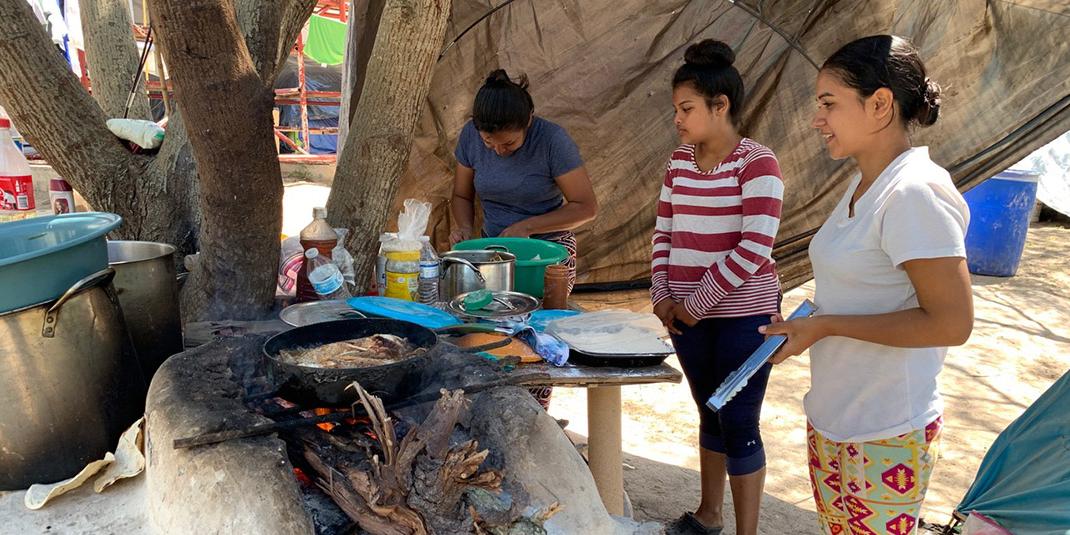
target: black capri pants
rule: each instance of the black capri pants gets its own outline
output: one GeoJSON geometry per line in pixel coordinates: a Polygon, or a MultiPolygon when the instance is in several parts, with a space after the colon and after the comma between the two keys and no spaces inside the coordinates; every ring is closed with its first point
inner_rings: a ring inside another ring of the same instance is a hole
{"type": "Polygon", "coordinates": [[[723,454],[727,457],[727,472],[730,476],[751,474],[765,466],[765,455],[759,427],[760,413],[772,364],[766,363],[720,411],[714,412],[706,406],[706,401],[729,374],[737,369],[764,341],[764,335],[758,332],[757,327],[771,323],[769,314],[734,318],[712,318],[701,320],[692,328],[677,322],[681,335],[672,335],[672,341],[700,414],[700,447],[723,454]]]}

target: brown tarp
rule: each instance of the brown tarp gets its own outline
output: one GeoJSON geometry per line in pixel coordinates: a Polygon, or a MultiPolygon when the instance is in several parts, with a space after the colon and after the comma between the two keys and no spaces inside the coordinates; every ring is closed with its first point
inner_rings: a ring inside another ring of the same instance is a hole
{"type": "Polygon", "coordinates": [[[580,282],[629,281],[648,277],[651,234],[665,159],[677,143],[672,118],[669,81],[689,44],[708,37],[723,40],[733,47],[749,93],[742,133],[774,149],[785,177],[785,210],[775,253],[785,288],[800,284],[811,276],[806,250],[810,237],[839,199],[854,168],[850,162],[832,162],[809,124],[814,107],[813,85],[818,65],[842,44],[868,34],[891,33],[910,37],[917,44],[933,78],[946,88],[938,124],[914,132],[914,143],[929,145],[934,160],[948,168],[962,190],[1007,167],[1070,128],[1070,7],[1061,0],[900,0],[746,0],[733,3],[726,0],[535,0],[493,1],[455,0],[447,44],[472,26],[445,51],[436,72],[399,197],[420,197],[435,203],[433,234],[441,247],[449,231],[448,207],[455,140],[469,114],[473,95],[490,69],[500,68],[529,77],[537,114],[563,125],[579,144],[601,205],[598,218],[579,232],[580,282]]]}

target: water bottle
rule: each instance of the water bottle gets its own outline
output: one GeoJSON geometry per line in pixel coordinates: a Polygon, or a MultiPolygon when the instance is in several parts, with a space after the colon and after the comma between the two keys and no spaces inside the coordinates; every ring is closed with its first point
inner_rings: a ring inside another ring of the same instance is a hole
{"type": "Polygon", "coordinates": [[[315,248],[311,248],[305,251],[305,265],[308,270],[308,278],[315,292],[321,300],[348,299],[351,295],[344,283],[344,279],[339,269],[334,263],[320,255],[319,250],[315,248]]]}
{"type": "Polygon", "coordinates": [[[420,268],[419,283],[419,303],[432,305],[439,301],[439,283],[441,271],[441,260],[432,245],[428,236],[421,236],[420,268]]]}
{"type": "MultiPolygon", "coordinates": [[[[325,208],[316,206],[313,210],[313,221],[300,232],[299,241],[303,250],[314,248],[318,250],[323,260],[328,261],[332,260],[332,252],[338,242],[338,235],[326,221],[327,213],[325,208]]],[[[296,302],[316,300],[317,294],[310,284],[308,276],[310,269],[302,268],[298,275],[296,290],[296,302]]]]}

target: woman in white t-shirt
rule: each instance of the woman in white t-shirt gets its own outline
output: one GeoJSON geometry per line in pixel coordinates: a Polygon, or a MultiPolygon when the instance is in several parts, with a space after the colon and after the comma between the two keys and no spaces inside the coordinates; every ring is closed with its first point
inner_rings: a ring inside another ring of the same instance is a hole
{"type": "Polygon", "coordinates": [[[927,147],[912,147],[909,136],[911,125],[932,126],[939,115],[940,88],[929,79],[913,45],[901,37],[882,35],[855,40],[834,53],[821,68],[816,85],[818,108],[811,125],[823,136],[832,159],[853,158],[860,171],[847,188],[846,194],[813,239],[809,250],[815,278],[817,317],[776,323],[760,330],[766,334],[786,334],[789,339],[773,361],[778,363],[810,348],[811,388],[804,401],[807,418],[810,474],[820,521],[826,533],[914,533],[935,457],[943,410],[936,382],[948,347],[965,343],[973,327],[973,303],[963,241],[970,213],[946,171],[930,159],[927,147]]]}

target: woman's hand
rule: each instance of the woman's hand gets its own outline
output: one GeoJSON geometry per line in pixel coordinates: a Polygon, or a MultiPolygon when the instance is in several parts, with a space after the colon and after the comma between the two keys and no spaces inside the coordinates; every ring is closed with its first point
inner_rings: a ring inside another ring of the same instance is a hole
{"type": "Polygon", "coordinates": [[[471,239],[472,232],[471,229],[461,228],[456,228],[451,231],[449,236],[449,240],[451,247],[462,241],[466,240],[471,239]]]}
{"type": "Polygon", "coordinates": [[[531,230],[525,221],[520,221],[505,228],[499,235],[499,237],[512,237],[529,238],[533,232],[531,230]]]}
{"type": "Polygon", "coordinates": [[[770,325],[759,327],[759,332],[767,336],[778,335],[786,335],[788,339],[785,343],[770,360],[773,364],[778,364],[790,357],[799,355],[828,334],[823,317],[803,318],[784,322],[781,315],[777,314],[770,318],[774,321],[770,325]]]}

